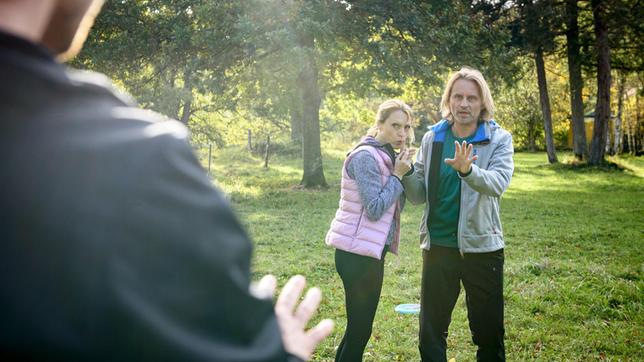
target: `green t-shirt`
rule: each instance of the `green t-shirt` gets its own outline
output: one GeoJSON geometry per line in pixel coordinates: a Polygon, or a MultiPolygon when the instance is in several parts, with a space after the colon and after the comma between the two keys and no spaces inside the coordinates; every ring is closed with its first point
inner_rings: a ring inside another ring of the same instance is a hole
{"type": "Polygon", "coordinates": [[[457,236],[460,205],[460,193],[461,181],[456,170],[443,161],[447,158],[453,158],[455,153],[455,141],[461,142],[466,141],[469,143],[473,136],[459,138],[454,136],[451,127],[446,131],[442,154],[442,160],[440,168],[439,180],[439,184],[437,192],[437,201],[434,205],[430,205],[430,214],[428,220],[428,227],[431,244],[454,248],[458,248],[457,236]]]}

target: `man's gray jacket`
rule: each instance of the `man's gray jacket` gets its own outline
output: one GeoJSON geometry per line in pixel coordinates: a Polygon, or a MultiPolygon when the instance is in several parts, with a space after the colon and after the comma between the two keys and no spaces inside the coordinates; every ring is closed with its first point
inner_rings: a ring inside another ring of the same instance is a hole
{"type": "MultiPolygon", "coordinates": [[[[509,185],[514,170],[512,136],[491,120],[480,122],[472,139],[473,153],[479,157],[472,165],[472,169],[468,176],[461,176],[460,208],[457,239],[461,253],[478,253],[495,251],[504,248],[504,240],[499,211],[499,200],[509,185]]],[[[430,208],[436,201],[439,178],[440,163],[444,161],[441,156],[446,133],[450,127],[450,121],[443,120],[430,128],[423,138],[420,151],[414,164],[414,172],[402,178],[406,196],[414,204],[426,204],[420,227],[421,248],[429,250],[431,243],[427,227],[430,208]]]]}

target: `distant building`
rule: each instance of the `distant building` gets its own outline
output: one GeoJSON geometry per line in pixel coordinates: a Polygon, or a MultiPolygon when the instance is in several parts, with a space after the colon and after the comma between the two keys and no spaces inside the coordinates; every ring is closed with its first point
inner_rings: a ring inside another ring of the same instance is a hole
{"type": "MultiPolygon", "coordinates": [[[[593,111],[584,114],[584,122],[586,137],[586,141],[589,147],[593,134],[595,116],[595,112],[593,111]]],[[[573,149],[572,127],[571,125],[568,130],[567,145],[568,149],[573,149]]],[[[612,114],[609,121],[608,130],[609,136],[612,137],[614,127],[613,126],[613,122],[616,117],[612,114]]]]}

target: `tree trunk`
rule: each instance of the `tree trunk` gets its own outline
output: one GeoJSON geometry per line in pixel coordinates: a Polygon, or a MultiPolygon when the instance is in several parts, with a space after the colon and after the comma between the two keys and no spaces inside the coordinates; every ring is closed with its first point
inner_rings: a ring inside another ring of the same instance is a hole
{"type": "Polygon", "coordinates": [[[636,109],[635,126],[632,120],[628,123],[626,127],[628,151],[629,153],[634,155],[636,154],[634,146],[634,131],[639,121],[639,100],[638,91],[635,94],[635,111],[636,109]]]}
{"type": "Polygon", "coordinates": [[[545,69],[543,57],[543,51],[541,47],[539,47],[536,52],[535,57],[537,72],[540,101],[544,124],[544,131],[546,143],[546,148],[549,164],[558,163],[553,137],[551,114],[545,69]]]}
{"type": "Polygon", "coordinates": [[[182,114],[180,120],[184,125],[188,126],[189,119],[191,114],[192,92],[192,81],[190,76],[190,72],[188,68],[184,68],[184,81],[183,92],[184,90],[183,101],[182,114]]]}
{"type": "Polygon", "coordinates": [[[632,154],[632,135],[629,127],[627,127],[626,132],[627,144],[628,148],[628,152],[632,154]]]}
{"type": "Polygon", "coordinates": [[[323,166],[321,153],[320,140],[319,110],[321,103],[321,99],[318,81],[318,74],[314,52],[314,40],[312,35],[308,34],[301,37],[300,42],[303,47],[306,51],[305,60],[297,81],[298,89],[301,96],[302,122],[302,144],[303,166],[303,176],[300,184],[306,188],[319,187],[317,186],[327,187],[327,185],[323,171],[323,166]]]}
{"type": "Polygon", "coordinates": [[[605,0],[592,0],[593,15],[594,21],[594,29],[596,40],[596,48],[598,53],[597,68],[597,90],[598,88],[597,102],[595,110],[595,119],[590,154],[589,163],[593,165],[598,165],[604,161],[606,140],[610,113],[610,85],[611,81],[610,52],[608,41],[608,33],[605,8],[607,4],[605,0]]]}
{"type": "Polygon", "coordinates": [[[613,150],[613,154],[617,155],[622,153],[623,147],[622,143],[623,137],[622,120],[624,103],[623,102],[625,87],[625,73],[620,73],[618,88],[618,107],[617,116],[614,122],[614,135],[613,150]]]}
{"type": "Polygon", "coordinates": [[[266,143],[264,159],[264,168],[267,169],[268,169],[269,160],[270,152],[270,135],[271,134],[267,135],[267,139],[266,143]]]}
{"type": "Polygon", "coordinates": [[[631,134],[633,147],[632,146],[631,152],[633,155],[637,155],[636,135],[640,134],[639,133],[640,125],[640,101],[639,92],[635,92],[636,102],[636,119],[635,126],[631,128],[632,130],[631,134]]]}
{"type": "Polygon", "coordinates": [[[528,122],[527,138],[528,136],[528,151],[531,152],[535,152],[536,150],[536,123],[535,121],[531,116],[528,122]]]}
{"type": "Polygon", "coordinates": [[[295,97],[291,102],[289,109],[290,118],[291,138],[292,143],[302,145],[302,112],[301,108],[302,102],[295,97]]]}
{"type": "Polygon", "coordinates": [[[605,144],[605,156],[606,154],[610,155],[612,153],[610,153],[612,149],[611,145],[610,130],[610,121],[609,124],[607,128],[605,144]]]}
{"type": "Polygon", "coordinates": [[[180,120],[183,124],[187,126],[188,124],[191,113],[191,100],[186,100],[188,101],[184,101],[184,104],[182,110],[182,115],[180,120]]]}
{"type": "Polygon", "coordinates": [[[568,28],[566,34],[570,92],[571,108],[572,117],[571,124],[573,144],[573,151],[575,158],[579,160],[588,159],[588,152],[585,129],[583,110],[583,100],[582,96],[583,84],[581,69],[581,60],[579,40],[578,11],[577,0],[566,0],[566,12],[568,28]]]}

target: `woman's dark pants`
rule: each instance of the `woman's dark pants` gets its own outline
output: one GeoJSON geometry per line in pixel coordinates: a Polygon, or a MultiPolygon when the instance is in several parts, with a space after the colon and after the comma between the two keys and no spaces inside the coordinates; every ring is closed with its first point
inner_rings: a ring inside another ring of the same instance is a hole
{"type": "Polygon", "coordinates": [[[467,253],[461,256],[458,249],[438,246],[432,246],[430,250],[423,250],[423,265],[421,294],[420,341],[419,347],[422,361],[446,361],[446,340],[452,312],[460,291],[460,285],[462,281],[465,290],[469,324],[474,344],[478,347],[477,354],[477,361],[505,361],[503,309],[503,274],[504,256],[503,249],[487,253],[467,253]]]}
{"type": "Polygon", "coordinates": [[[385,248],[381,260],[351,253],[336,249],[335,257],[336,269],[342,280],[345,292],[345,302],[347,318],[347,325],[345,333],[336,353],[335,362],[357,362],[362,361],[362,356],[372,332],[372,325],[377,308],[383,283],[385,248]]]}

